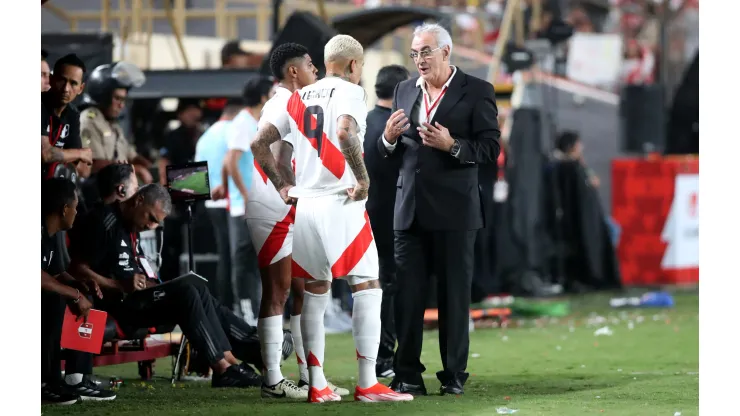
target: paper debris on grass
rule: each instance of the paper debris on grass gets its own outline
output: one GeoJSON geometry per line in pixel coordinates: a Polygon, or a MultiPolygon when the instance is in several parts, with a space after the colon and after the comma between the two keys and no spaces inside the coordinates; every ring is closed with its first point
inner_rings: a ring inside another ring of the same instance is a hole
{"type": "Polygon", "coordinates": [[[674,416],[681,416],[681,412],[678,412],[678,411],[674,413],[674,416]]]}
{"type": "Polygon", "coordinates": [[[607,326],[605,326],[598,329],[594,332],[594,336],[609,336],[613,335],[613,331],[607,326]]]}
{"type": "Polygon", "coordinates": [[[519,409],[511,409],[507,407],[500,407],[496,409],[496,410],[498,414],[513,414],[519,411],[517,410],[519,409]]]}
{"type": "Polygon", "coordinates": [[[472,356],[472,358],[479,358],[480,356],[480,354],[478,353],[474,353],[470,356],[472,356]]]}

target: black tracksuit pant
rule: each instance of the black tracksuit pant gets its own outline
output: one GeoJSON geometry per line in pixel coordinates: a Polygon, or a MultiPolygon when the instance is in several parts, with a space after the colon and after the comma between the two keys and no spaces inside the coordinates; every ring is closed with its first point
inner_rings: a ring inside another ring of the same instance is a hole
{"type": "Polygon", "coordinates": [[[59,295],[53,292],[49,292],[41,290],[41,305],[42,309],[41,324],[41,381],[46,384],[57,385],[61,382],[61,353],[60,344],[64,315],[66,304],[63,298],[59,295]]]}
{"type": "Polygon", "coordinates": [[[179,325],[184,334],[197,349],[203,353],[210,363],[214,364],[224,358],[224,352],[231,351],[236,358],[262,368],[262,363],[259,340],[256,329],[232,313],[230,309],[219,303],[210,293],[205,284],[192,284],[180,281],[175,281],[131,294],[118,304],[107,308],[126,332],[126,328],[154,327],[161,325],[179,325]]]}

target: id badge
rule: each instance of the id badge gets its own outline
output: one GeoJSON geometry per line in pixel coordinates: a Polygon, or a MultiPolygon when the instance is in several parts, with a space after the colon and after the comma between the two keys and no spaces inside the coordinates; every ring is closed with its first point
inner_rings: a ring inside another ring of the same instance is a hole
{"type": "Polygon", "coordinates": [[[502,203],[506,201],[508,197],[508,184],[505,179],[500,179],[495,182],[493,192],[493,198],[496,203],[502,203]]]}
{"type": "Polygon", "coordinates": [[[148,279],[157,279],[157,277],[150,265],[147,259],[142,257],[139,261],[141,267],[144,271],[148,279]]]}

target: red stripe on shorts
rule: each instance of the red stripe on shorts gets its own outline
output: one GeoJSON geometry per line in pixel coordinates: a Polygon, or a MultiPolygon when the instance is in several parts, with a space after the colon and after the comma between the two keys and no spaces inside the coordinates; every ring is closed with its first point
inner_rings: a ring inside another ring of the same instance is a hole
{"type": "Polygon", "coordinates": [[[287,237],[289,231],[290,225],[294,223],[295,217],[295,206],[292,206],[286,217],[275,225],[268,236],[264,244],[257,255],[259,268],[264,268],[269,266],[282,247],[287,237]]]}
{"type": "Polygon", "coordinates": [[[340,257],[334,264],[331,269],[332,275],[335,279],[349,275],[350,271],[356,266],[365,254],[373,240],[373,236],[368,214],[365,211],[365,224],[359,233],[345,250],[340,257]]]}
{"type": "Polygon", "coordinates": [[[292,260],[292,277],[297,278],[316,279],[312,276],[311,276],[308,272],[295,262],[295,260],[292,260]]]}

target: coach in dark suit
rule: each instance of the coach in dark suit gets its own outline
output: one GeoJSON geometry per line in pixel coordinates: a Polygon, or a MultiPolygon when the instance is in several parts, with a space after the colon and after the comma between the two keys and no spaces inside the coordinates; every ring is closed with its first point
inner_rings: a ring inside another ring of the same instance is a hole
{"type": "Polygon", "coordinates": [[[499,151],[499,132],[494,90],[491,84],[464,73],[450,64],[452,45],[449,33],[439,25],[427,24],[415,29],[410,55],[414,60],[420,75],[397,85],[393,101],[393,113],[387,123],[383,135],[377,139],[377,151],[388,160],[398,160],[401,165],[396,187],[394,225],[398,291],[394,301],[398,346],[394,360],[395,377],[391,385],[394,390],[419,395],[427,394],[421,374],[426,370],[420,360],[426,292],[432,274],[436,275],[439,313],[439,343],[443,369],[437,373],[441,394],[461,394],[468,376],[466,372],[469,344],[468,326],[476,231],[484,226],[478,176],[479,164],[495,164],[499,151]]]}
{"type": "Polygon", "coordinates": [[[381,377],[394,377],[393,360],[396,336],[393,308],[393,298],[396,291],[396,271],[394,255],[393,212],[396,193],[395,186],[399,173],[399,159],[389,163],[375,150],[377,137],[381,136],[392,111],[392,103],[395,87],[401,82],[409,78],[409,72],[405,67],[398,65],[390,65],[381,68],[376,77],[375,91],[378,99],[375,108],[368,113],[366,137],[371,139],[364,142],[365,162],[372,186],[370,187],[366,207],[371,223],[379,258],[379,278],[383,291],[381,314],[381,338],[376,365],[376,376],[381,377]]]}

